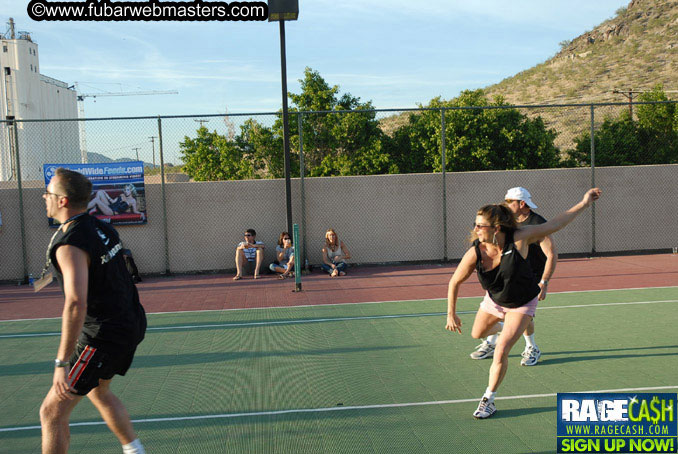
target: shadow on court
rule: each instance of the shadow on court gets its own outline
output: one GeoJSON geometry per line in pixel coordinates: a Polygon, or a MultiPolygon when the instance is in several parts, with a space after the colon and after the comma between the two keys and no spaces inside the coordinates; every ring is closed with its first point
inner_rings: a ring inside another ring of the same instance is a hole
{"type": "MultiPolygon", "coordinates": [[[[138,369],[216,363],[223,363],[236,360],[247,359],[256,359],[270,357],[278,358],[283,357],[308,356],[360,353],[417,348],[414,346],[386,346],[380,347],[331,348],[327,349],[289,351],[288,352],[274,351],[215,352],[195,354],[165,355],[136,355],[131,369],[138,369]]],[[[32,363],[14,364],[3,365],[2,376],[17,376],[53,373],[54,368],[46,361],[32,363]]]]}
{"type": "MultiPolygon", "coordinates": [[[[208,324],[173,323],[164,323],[159,326],[149,326],[146,332],[169,332],[181,330],[206,330],[215,329],[220,330],[254,328],[297,325],[310,325],[320,323],[333,323],[350,322],[370,320],[385,320],[401,318],[436,317],[441,317],[445,315],[445,312],[424,312],[420,313],[397,313],[386,315],[349,315],[341,316],[339,315],[331,316],[276,318],[269,318],[251,319],[234,322],[212,323],[208,324]]],[[[33,333],[36,337],[45,334],[39,333],[33,333]]],[[[460,311],[459,313],[471,313],[466,311],[460,311]]]]}
{"type": "Polygon", "coordinates": [[[499,419],[521,417],[529,415],[550,412],[556,413],[557,407],[555,406],[532,407],[511,409],[505,410],[501,409],[503,402],[501,401],[496,401],[497,410],[496,414],[492,416],[492,419],[499,419]]]}
{"type": "Polygon", "coordinates": [[[547,352],[540,360],[540,365],[554,365],[582,361],[592,361],[606,359],[617,359],[640,358],[654,357],[673,356],[678,356],[678,352],[672,353],[648,353],[626,354],[601,354],[607,352],[619,352],[645,350],[670,349],[678,349],[678,345],[665,345],[661,346],[636,347],[624,348],[603,349],[589,350],[568,351],[554,352],[547,352]],[[550,358],[556,355],[567,355],[569,356],[558,358],[550,358]],[[602,353],[597,355],[587,355],[591,353],[602,353]]]}

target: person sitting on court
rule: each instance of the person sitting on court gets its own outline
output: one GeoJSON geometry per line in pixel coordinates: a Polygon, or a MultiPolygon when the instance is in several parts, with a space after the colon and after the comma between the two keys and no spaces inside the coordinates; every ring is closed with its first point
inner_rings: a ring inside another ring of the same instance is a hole
{"type": "Polygon", "coordinates": [[[279,274],[281,280],[294,275],[293,268],[294,270],[294,248],[292,244],[291,238],[288,232],[281,232],[276,249],[276,260],[270,264],[269,269],[274,272],[279,274]]]}
{"type": "Polygon", "coordinates": [[[335,231],[331,228],[327,230],[325,237],[325,246],[322,250],[322,254],[323,262],[321,266],[323,270],[330,274],[331,277],[344,276],[346,275],[347,262],[351,257],[350,253],[343,242],[339,240],[335,231]]]}
{"type": "Polygon", "coordinates": [[[448,309],[445,329],[461,333],[462,322],[456,312],[458,294],[461,286],[476,270],[481,285],[487,292],[476,314],[471,333],[472,338],[483,338],[498,331],[498,323],[503,320],[504,324],[495,348],[492,364],[490,368],[488,386],[473,416],[478,419],[488,418],[496,412],[494,400],[496,392],[504,378],[508,367],[508,356],[512,347],[521,336],[534,316],[541,288],[538,284],[539,277],[534,274],[527,258],[529,245],[563,228],[601,196],[601,189],[593,188],[586,192],[581,201],[568,210],[545,223],[518,228],[512,211],[506,205],[487,205],[478,210],[473,227],[475,239],[472,246],[464,255],[450,280],[448,290],[448,309]]]}
{"type": "Polygon", "coordinates": [[[252,274],[254,279],[258,279],[261,265],[263,262],[263,251],[265,247],[262,241],[256,241],[256,231],[253,229],[247,229],[244,235],[245,240],[239,243],[236,249],[236,253],[235,258],[237,273],[233,280],[240,280],[244,272],[248,274],[252,274]]]}

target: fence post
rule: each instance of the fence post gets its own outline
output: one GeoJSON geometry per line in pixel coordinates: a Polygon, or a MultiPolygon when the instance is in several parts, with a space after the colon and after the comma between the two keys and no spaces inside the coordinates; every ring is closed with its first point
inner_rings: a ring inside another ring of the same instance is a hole
{"type": "MultiPolygon", "coordinates": [[[[595,152],[594,119],[594,105],[590,106],[591,125],[591,129],[590,133],[591,137],[591,187],[595,187],[595,152]]],[[[592,238],[592,246],[591,255],[594,256],[596,252],[596,233],[595,210],[595,203],[593,203],[591,207],[592,238]]]]}
{"type": "Polygon", "coordinates": [[[167,217],[166,198],[165,179],[164,166],[163,143],[162,126],[161,117],[158,115],[158,128],[159,150],[159,155],[161,170],[161,193],[162,201],[163,223],[164,238],[165,258],[165,274],[170,276],[169,246],[168,236],[167,217]]]}
{"type": "Polygon", "coordinates": [[[297,115],[298,123],[299,151],[300,179],[301,203],[301,219],[302,243],[301,254],[298,255],[303,262],[299,264],[306,269],[306,265],[308,259],[306,245],[307,247],[306,224],[305,197],[305,184],[304,173],[305,169],[303,147],[303,135],[302,131],[303,119],[303,113],[299,111],[297,115]]]}
{"type": "Polygon", "coordinates": [[[20,162],[19,151],[19,143],[18,136],[17,121],[13,120],[14,149],[14,153],[16,170],[17,185],[19,197],[19,217],[23,265],[24,283],[29,283],[29,278],[27,252],[26,244],[25,223],[23,197],[22,182],[20,162]]]}
{"type": "Polygon", "coordinates": [[[447,240],[447,208],[446,185],[446,135],[445,128],[446,130],[445,115],[445,108],[441,108],[441,145],[442,167],[442,198],[443,206],[442,204],[443,226],[443,252],[444,256],[443,259],[446,263],[448,259],[447,240]]]}

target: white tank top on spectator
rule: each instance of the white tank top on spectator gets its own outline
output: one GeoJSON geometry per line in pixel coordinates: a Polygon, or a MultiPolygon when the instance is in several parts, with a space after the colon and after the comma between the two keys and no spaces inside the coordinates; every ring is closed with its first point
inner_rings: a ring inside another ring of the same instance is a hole
{"type": "Polygon", "coordinates": [[[326,248],[327,250],[328,259],[334,263],[336,257],[345,255],[342,250],[340,245],[336,248],[335,252],[334,250],[333,252],[329,246],[326,248]]]}

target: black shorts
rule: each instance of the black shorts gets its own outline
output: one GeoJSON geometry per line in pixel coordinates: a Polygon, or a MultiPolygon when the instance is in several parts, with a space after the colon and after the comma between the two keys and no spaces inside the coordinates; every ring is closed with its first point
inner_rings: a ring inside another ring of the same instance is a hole
{"type": "Polygon", "coordinates": [[[75,350],[70,359],[71,368],[69,374],[69,383],[77,395],[87,395],[91,390],[99,385],[99,379],[109,380],[115,375],[125,375],[132,363],[136,347],[129,349],[117,349],[110,348],[105,351],[103,349],[84,344],[78,342],[75,350]]]}

